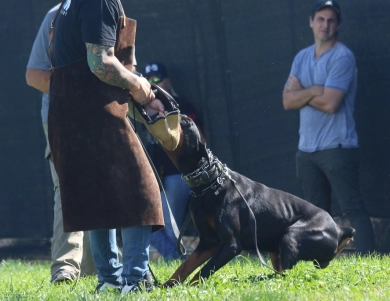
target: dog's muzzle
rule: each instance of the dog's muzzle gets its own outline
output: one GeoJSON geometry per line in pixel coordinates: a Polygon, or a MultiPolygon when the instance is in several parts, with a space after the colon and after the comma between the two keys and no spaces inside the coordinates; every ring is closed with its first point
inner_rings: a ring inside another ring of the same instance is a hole
{"type": "Polygon", "coordinates": [[[191,187],[190,195],[194,197],[198,197],[204,194],[209,189],[215,190],[221,186],[222,186],[224,179],[229,176],[228,171],[226,164],[222,164],[216,157],[212,155],[211,151],[208,148],[207,152],[209,157],[198,169],[191,173],[186,175],[182,175],[182,179],[191,187]]]}

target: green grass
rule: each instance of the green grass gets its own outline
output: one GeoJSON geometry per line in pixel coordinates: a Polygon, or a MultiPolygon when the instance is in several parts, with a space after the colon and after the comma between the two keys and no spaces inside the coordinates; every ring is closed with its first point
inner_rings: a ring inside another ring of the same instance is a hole
{"type": "MultiPolygon", "coordinates": [[[[83,278],[73,284],[51,285],[49,281],[50,262],[44,261],[3,260],[0,264],[0,300],[43,300],[47,301],[78,300],[177,300],[246,300],[275,300],[279,301],[302,300],[314,301],[345,300],[390,300],[390,256],[373,255],[365,257],[352,255],[347,257],[341,257],[335,260],[324,270],[318,270],[309,262],[301,262],[293,269],[287,272],[285,277],[272,275],[271,271],[261,266],[257,259],[240,256],[228,264],[205,282],[196,287],[180,285],[170,289],[156,289],[150,293],[141,293],[131,294],[121,298],[119,294],[114,292],[95,294],[94,289],[97,283],[95,277],[83,278]]],[[[181,262],[177,261],[168,262],[158,261],[150,264],[158,280],[162,282],[168,279],[181,262]]]]}

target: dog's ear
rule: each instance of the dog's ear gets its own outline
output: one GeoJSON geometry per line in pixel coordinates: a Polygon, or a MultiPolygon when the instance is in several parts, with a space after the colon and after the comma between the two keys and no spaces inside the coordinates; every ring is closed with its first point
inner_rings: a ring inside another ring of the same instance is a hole
{"type": "Polygon", "coordinates": [[[209,164],[210,164],[210,160],[208,152],[207,153],[206,143],[201,141],[198,141],[198,150],[200,155],[202,155],[202,157],[206,158],[209,164]]]}

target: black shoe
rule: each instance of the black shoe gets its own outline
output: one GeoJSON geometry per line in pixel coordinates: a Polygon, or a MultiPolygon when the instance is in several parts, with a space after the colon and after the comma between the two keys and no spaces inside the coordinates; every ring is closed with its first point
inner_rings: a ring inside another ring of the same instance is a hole
{"type": "Polygon", "coordinates": [[[154,287],[151,273],[148,271],[141,280],[136,283],[129,283],[123,286],[121,291],[121,295],[125,295],[129,293],[142,292],[150,292],[154,290],[154,287]]]}

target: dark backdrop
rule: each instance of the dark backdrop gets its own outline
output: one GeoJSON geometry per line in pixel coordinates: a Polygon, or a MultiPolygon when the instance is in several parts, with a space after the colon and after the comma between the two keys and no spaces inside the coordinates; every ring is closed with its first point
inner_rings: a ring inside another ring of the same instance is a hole
{"type": "MultiPolygon", "coordinates": [[[[158,60],[167,64],[176,92],[192,101],[203,115],[208,145],[216,156],[230,167],[269,186],[302,195],[295,177],[295,154],[298,138],[298,112],[283,110],[281,93],[294,56],[299,50],[313,43],[308,17],[313,1],[309,0],[209,0],[205,1],[187,0],[161,1],[157,0],[122,0],[128,17],[138,19],[136,54],[140,71],[149,60],[158,60]]],[[[25,68],[35,35],[47,10],[58,2],[50,0],[4,1],[0,14],[0,36],[3,43],[0,52],[3,59],[0,70],[0,237],[51,237],[53,194],[48,164],[44,159],[45,142],[40,119],[40,94],[25,84],[25,68]]],[[[387,13],[390,9],[390,2],[386,0],[365,1],[361,0],[340,1],[343,17],[340,38],[355,53],[359,72],[359,85],[356,103],[356,119],[361,149],[361,190],[371,217],[390,217],[389,182],[389,122],[390,104],[389,100],[390,26],[387,13]]]]}

